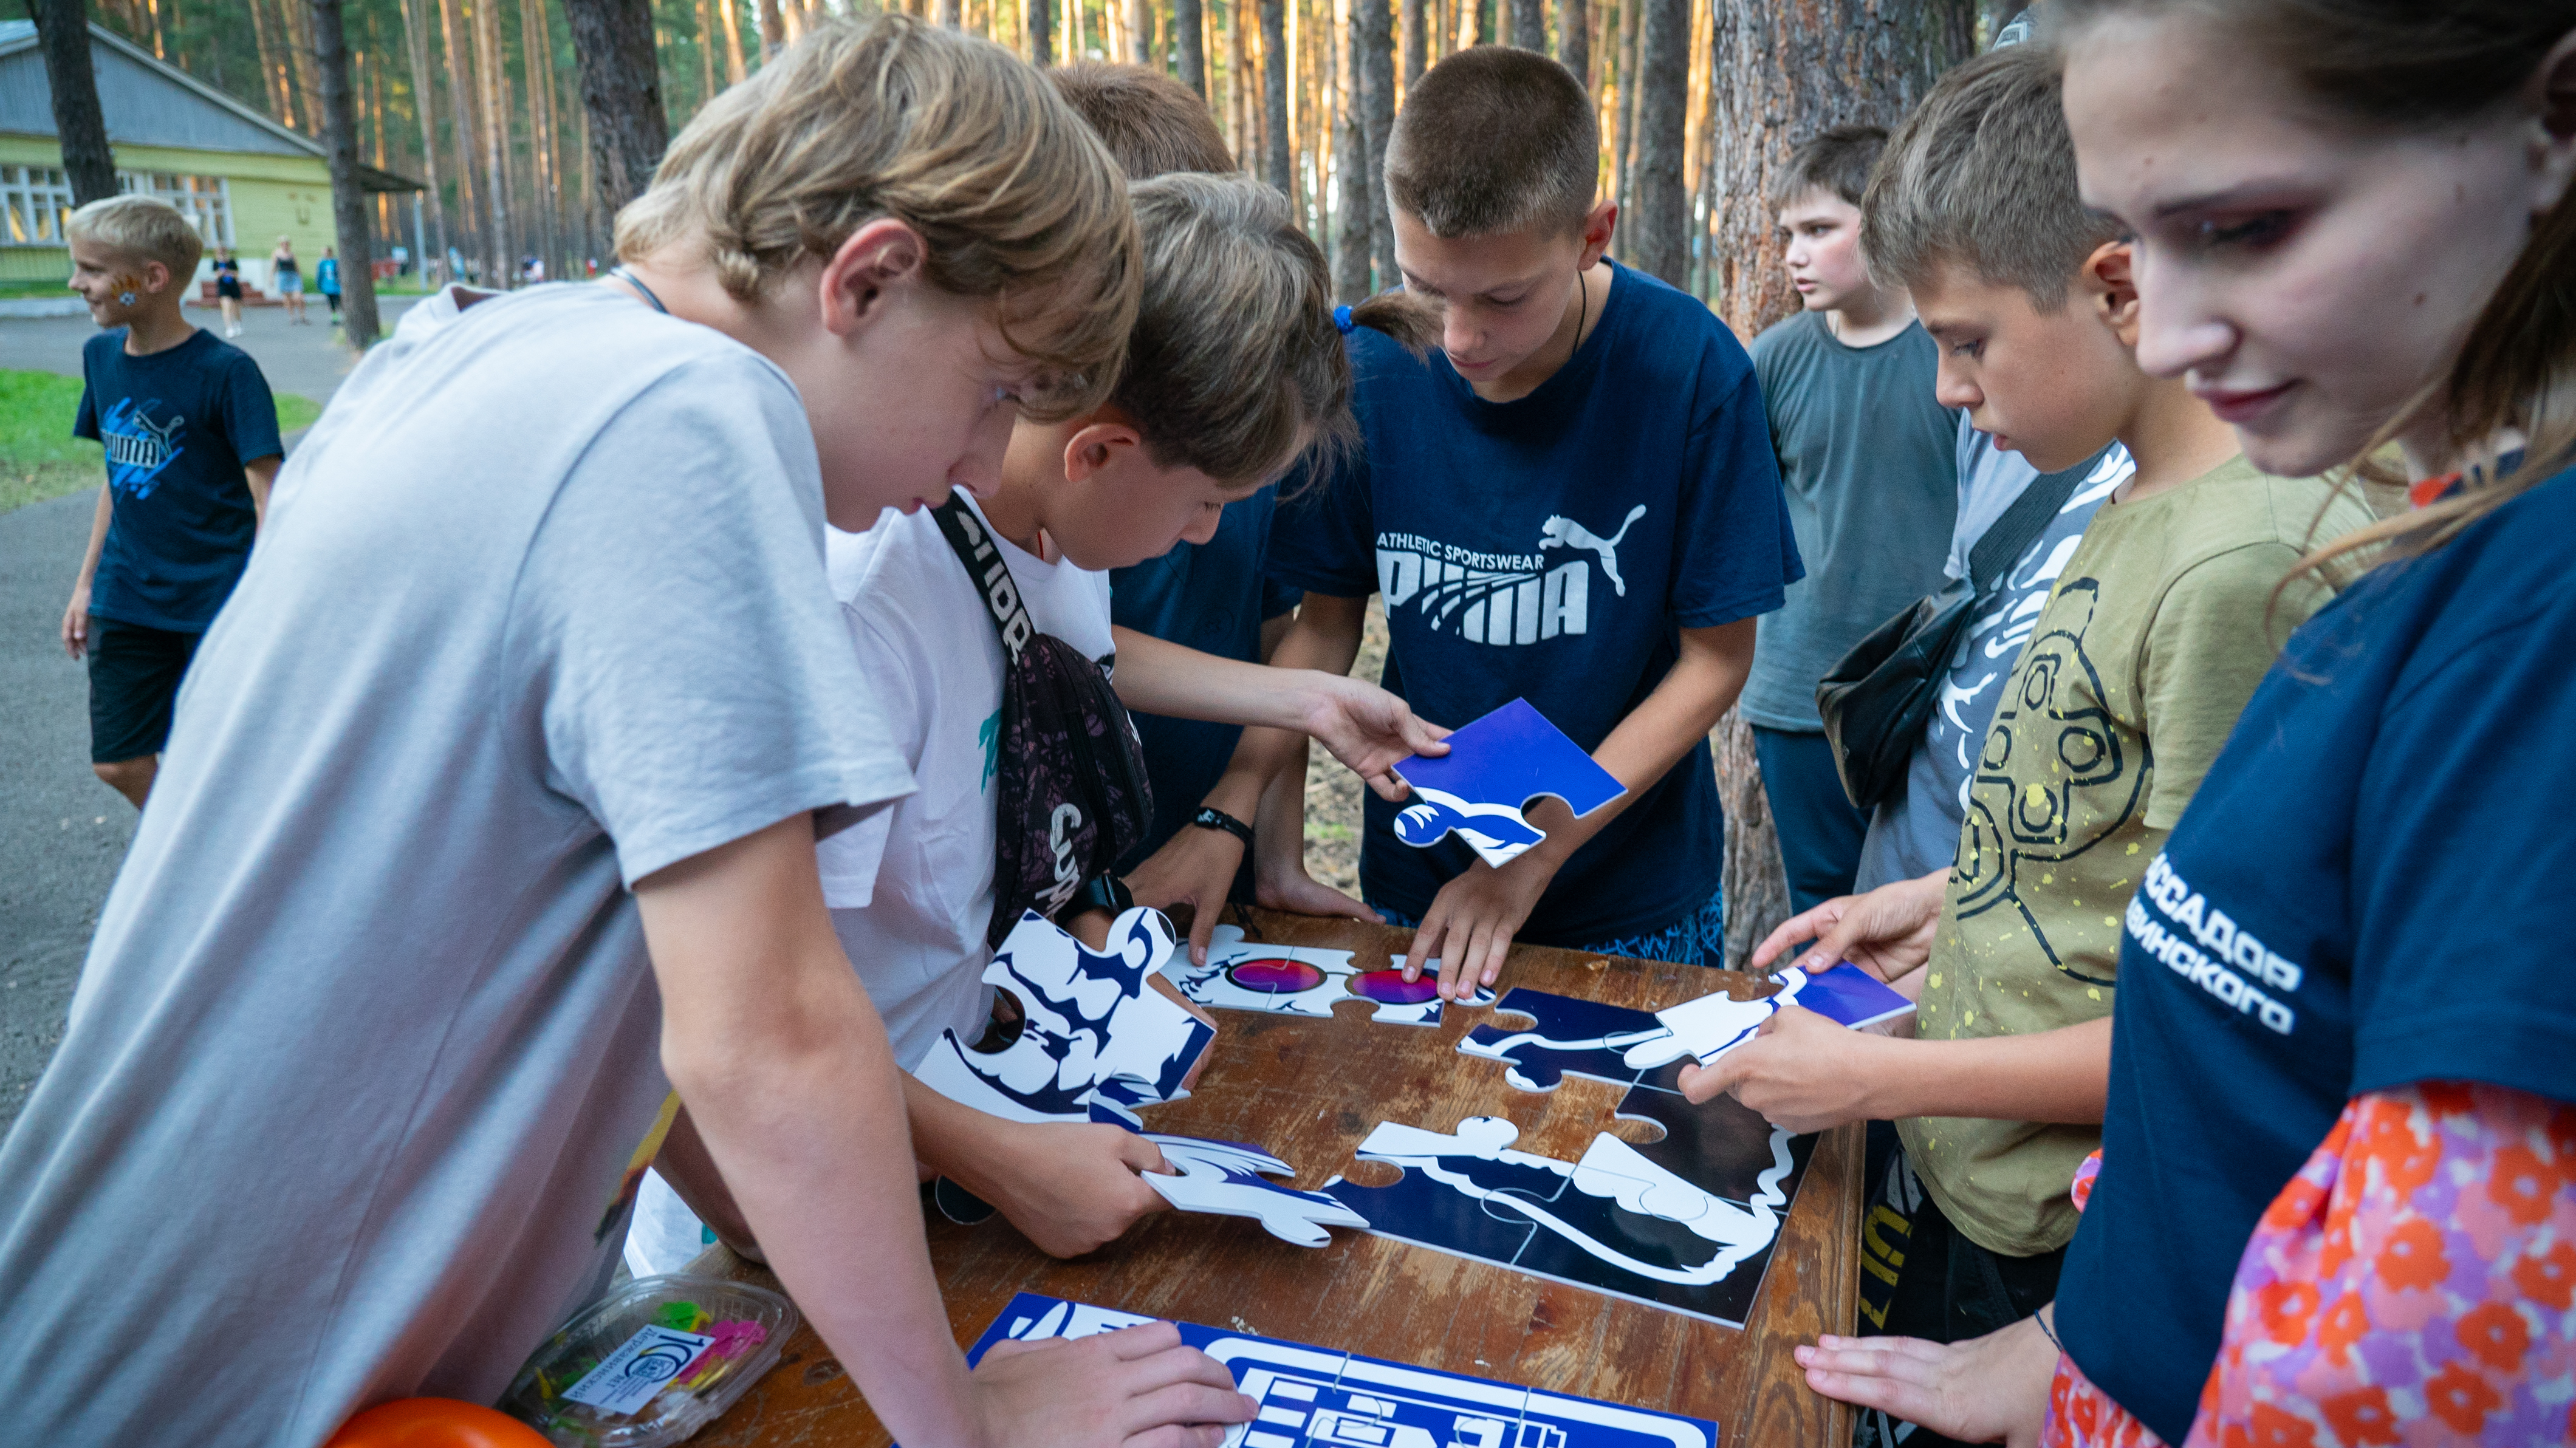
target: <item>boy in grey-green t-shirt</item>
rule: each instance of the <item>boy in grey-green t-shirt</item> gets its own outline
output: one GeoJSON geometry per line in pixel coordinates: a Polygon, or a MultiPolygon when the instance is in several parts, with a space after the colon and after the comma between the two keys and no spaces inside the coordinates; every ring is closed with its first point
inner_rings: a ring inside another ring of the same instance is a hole
{"type": "Polygon", "coordinates": [[[1944,583],[1943,566],[1958,503],[1954,456],[1958,416],[1935,398],[1937,349],[1917,321],[1905,290],[1874,283],[1859,256],[1859,201],[1887,134],[1877,127],[1847,126],[1821,133],[1796,150],[1775,194],[1786,260],[1805,309],[1762,333],[1750,351],[1762,389],[1792,527],[1808,574],[1787,588],[1784,606],[1759,620],[1756,654],[1739,705],[1753,732],[1795,911],[1851,891],[1869,818],[1844,793],[1813,697],[1819,680],[1866,634],[1944,583]]]}

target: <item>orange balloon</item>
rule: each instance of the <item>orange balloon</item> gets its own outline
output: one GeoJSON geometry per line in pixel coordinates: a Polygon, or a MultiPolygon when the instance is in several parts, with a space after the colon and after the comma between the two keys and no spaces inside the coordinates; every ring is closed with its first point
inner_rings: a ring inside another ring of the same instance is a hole
{"type": "Polygon", "coordinates": [[[554,1448],[548,1439],[531,1427],[495,1409],[460,1401],[432,1398],[410,1398],[380,1405],[353,1416],[328,1442],[324,1448],[554,1448]]]}

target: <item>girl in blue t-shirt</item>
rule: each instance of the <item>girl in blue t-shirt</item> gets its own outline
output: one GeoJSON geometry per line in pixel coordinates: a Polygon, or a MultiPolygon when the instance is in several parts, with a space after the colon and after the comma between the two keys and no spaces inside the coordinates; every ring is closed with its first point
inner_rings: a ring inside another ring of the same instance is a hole
{"type": "Polygon", "coordinates": [[[2146,366],[2191,378],[2267,472],[2308,475],[2399,448],[2417,508],[2329,547],[2307,567],[2378,566],[2296,633],[2126,910],[2103,1153],[2054,1306],[2006,1330],[1956,1346],[1834,1339],[1798,1351],[1814,1388],[1974,1441],[2037,1433],[2041,1444],[2568,1442],[2576,1426],[2576,1020],[2555,946],[2576,853],[2563,802],[2576,787],[2576,406],[2576,20],[2566,6],[2471,0],[2431,7],[2388,0],[2061,0],[2067,103],[2088,199],[2138,230],[2146,366]]]}

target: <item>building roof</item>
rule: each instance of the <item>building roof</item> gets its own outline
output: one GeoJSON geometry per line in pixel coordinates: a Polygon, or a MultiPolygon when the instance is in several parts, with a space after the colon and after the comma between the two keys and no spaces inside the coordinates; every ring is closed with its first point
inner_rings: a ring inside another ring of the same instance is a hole
{"type": "MultiPolygon", "coordinates": [[[[283,125],[93,22],[89,27],[98,89],[110,143],[274,155],[307,156],[328,162],[325,144],[283,125]]],[[[33,20],[0,21],[0,133],[56,136],[50,89],[33,20]]],[[[361,188],[369,192],[423,191],[423,182],[363,164],[358,167],[361,188]]]]}

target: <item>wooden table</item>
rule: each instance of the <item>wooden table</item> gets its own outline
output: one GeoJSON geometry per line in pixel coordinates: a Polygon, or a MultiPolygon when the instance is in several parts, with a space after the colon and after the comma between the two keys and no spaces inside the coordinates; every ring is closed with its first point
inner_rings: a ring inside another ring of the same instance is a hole
{"type": "MultiPolygon", "coordinates": [[[[1848,1444],[1849,1411],[1810,1392],[1789,1351],[1819,1333],[1853,1330],[1864,1135],[1855,1123],[1820,1139],[1743,1332],[1379,1237],[1337,1230],[1329,1247],[1307,1250],[1275,1240],[1249,1219],[1159,1212],[1111,1247],[1075,1262],[1046,1258],[1001,1218],[967,1229],[931,1215],[928,1244],[958,1342],[971,1343],[1020,1290],[1323,1346],[1541,1389],[1717,1419],[1727,1448],[1848,1444]]],[[[1191,1099],[1146,1110],[1151,1129],[1256,1142],[1298,1167],[1300,1189],[1352,1171],[1355,1145],[1381,1120],[1447,1131],[1467,1115],[1501,1115],[1518,1126],[1520,1149],[1573,1161],[1600,1130],[1652,1141],[1657,1127],[1612,1119],[1621,1089],[1571,1076],[1552,1094],[1523,1093],[1506,1083],[1502,1065],[1456,1054],[1456,1040],[1493,1013],[1452,1008],[1436,1030],[1376,1024],[1353,1002],[1329,1022],[1228,1011],[1191,1099]]],[[[792,1338],[779,1368],[693,1443],[715,1448],[883,1448],[888,1436],[809,1325],[792,1338]]],[[[1501,983],[1652,1010],[1720,988],[1747,999],[1775,988],[1744,974],[1516,946],[1501,983]]],[[[1369,924],[1248,911],[1242,924],[1254,940],[1352,950],[1361,969],[1375,968],[1411,934],[1369,924]]],[[[716,1247],[700,1267],[775,1282],[716,1247]]]]}

